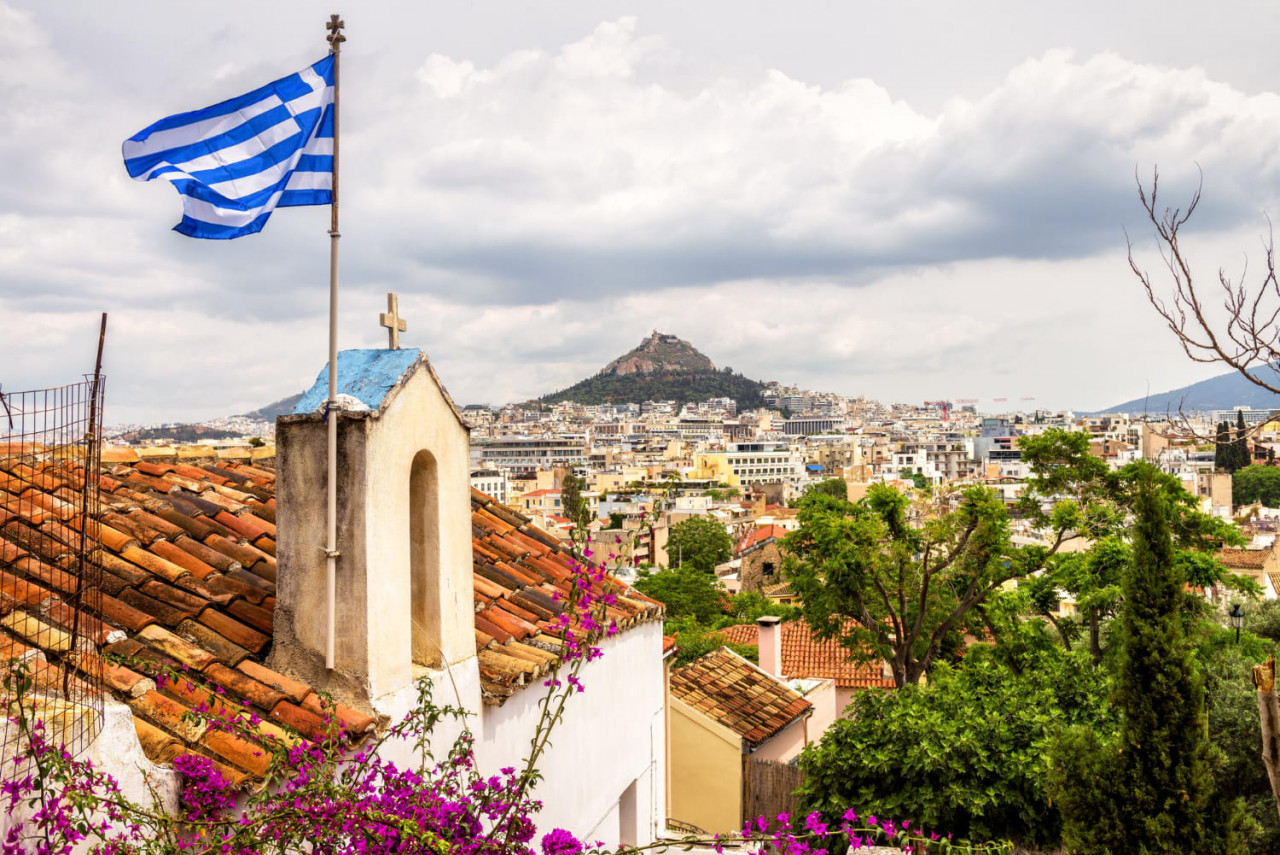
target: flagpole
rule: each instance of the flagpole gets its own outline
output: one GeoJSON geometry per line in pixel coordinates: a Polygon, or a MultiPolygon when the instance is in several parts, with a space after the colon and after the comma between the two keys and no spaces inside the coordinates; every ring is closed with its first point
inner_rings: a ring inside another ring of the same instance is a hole
{"type": "Polygon", "coordinates": [[[331,193],[329,312],[327,428],[327,464],[326,577],[327,612],[326,621],[325,667],[331,670],[335,667],[336,592],[336,565],[339,554],[337,543],[337,334],[339,219],[339,97],[340,47],[345,38],[341,32],[344,24],[339,15],[333,14],[327,24],[330,52],[333,57],[333,141],[331,193]]]}

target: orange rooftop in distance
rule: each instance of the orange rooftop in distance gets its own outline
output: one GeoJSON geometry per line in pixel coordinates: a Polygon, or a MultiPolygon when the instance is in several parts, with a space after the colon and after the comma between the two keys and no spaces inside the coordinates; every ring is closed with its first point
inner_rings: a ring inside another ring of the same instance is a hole
{"type": "MultiPolygon", "coordinates": [[[[802,620],[781,623],[781,672],[787,677],[832,679],[840,689],[894,688],[892,677],[886,677],[881,667],[871,663],[855,661],[839,639],[820,640],[815,638],[807,623],[802,620]]],[[[733,644],[758,645],[759,633],[756,623],[726,627],[716,631],[716,635],[733,644]]]]}

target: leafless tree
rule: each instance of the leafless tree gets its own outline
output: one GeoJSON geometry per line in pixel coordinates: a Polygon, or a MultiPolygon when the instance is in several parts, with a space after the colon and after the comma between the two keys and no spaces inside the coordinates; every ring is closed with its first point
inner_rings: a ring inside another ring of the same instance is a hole
{"type": "Polygon", "coordinates": [[[1171,299],[1164,288],[1157,289],[1147,271],[1135,260],[1133,242],[1127,238],[1129,266],[1145,289],[1148,298],[1191,360],[1202,363],[1219,363],[1238,371],[1256,386],[1280,395],[1280,285],[1277,281],[1273,240],[1270,234],[1263,242],[1265,269],[1258,282],[1248,285],[1248,265],[1233,279],[1223,267],[1218,269],[1216,286],[1197,282],[1180,239],[1181,228],[1188,222],[1200,203],[1203,177],[1186,208],[1159,208],[1159,171],[1155,171],[1148,191],[1137,178],[1139,198],[1155,230],[1161,255],[1173,283],[1171,299]],[[1215,303],[1221,300],[1221,314],[1215,303]]]}

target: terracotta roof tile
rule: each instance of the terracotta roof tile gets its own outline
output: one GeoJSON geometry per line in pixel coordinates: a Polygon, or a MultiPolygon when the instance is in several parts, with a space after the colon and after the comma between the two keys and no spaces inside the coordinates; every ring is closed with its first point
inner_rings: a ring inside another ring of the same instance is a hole
{"type": "Polygon", "coordinates": [[[253,678],[238,668],[231,668],[216,662],[204,672],[205,676],[224,688],[249,701],[255,706],[268,713],[274,706],[286,697],[283,692],[253,678]]]}
{"type": "Polygon", "coordinates": [[[1222,548],[1215,556],[1228,568],[1249,569],[1262,569],[1272,554],[1272,549],[1244,549],[1222,548]]]}
{"type": "MultiPolygon", "coordinates": [[[[203,623],[187,620],[178,626],[176,633],[179,637],[212,655],[216,662],[233,667],[251,655],[251,651],[231,640],[203,623]]],[[[210,609],[210,613],[217,613],[210,609]]]]}
{"type": "MultiPolygon", "coordinates": [[[[77,618],[59,595],[75,588],[75,577],[58,564],[69,559],[82,527],[76,506],[85,471],[70,464],[22,466],[0,459],[0,511],[0,637],[0,651],[65,657],[85,674],[101,675],[107,686],[130,704],[150,745],[147,755],[165,762],[182,753],[198,753],[222,763],[242,781],[265,771],[269,753],[250,741],[182,721],[192,705],[206,705],[232,716],[251,706],[269,716],[254,727],[263,738],[292,739],[287,728],[315,734],[325,721],[314,689],[254,661],[270,648],[276,588],[275,476],[268,469],[227,461],[213,468],[138,459],[137,454],[117,454],[112,476],[93,476],[102,497],[102,513],[84,527],[102,576],[99,612],[81,616],[80,632],[105,644],[102,658],[69,653],[68,621],[77,618]]],[[[546,623],[565,608],[552,597],[567,595],[571,558],[555,538],[534,528],[526,517],[472,493],[474,576],[481,612],[474,617],[484,701],[498,704],[544,672],[561,650],[546,623]]],[[[617,584],[618,604],[609,614],[623,628],[662,617],[661,605],[617,584]]],[[[359,735],[377,726],[369,714],[339,705],[333,712],[348,730],[359,735]]]]}
{"type": "Polygon", "coordinates": [[[214,519],[250,541],[263,535],[275,535],[275,527],[249,514],[238,516],[222,510],[214,519]]]}
{"type": "Polygon", "coordinates": [[[139,546],[131,546],[120,553],[122,558],[159,576],[172,582],[188,572],[182,567],[162,557],[139,546]]]}
{"type": "MultiPolygon", "coordinates": [[[[238,591],[245,599],[254,604],[260,604],[275,593],[276,589],[275,585],[238,567],[236,569],[226,572],[221,576],[216,578],[216,584],[222,584],[226,589],[238,591]]],[[[203,581],[208,585],[213,582],[215,577],[210,577],[203,581]]]]}
{"type": "Polygon", "coordinates": [[[365,715],[342,704],[336,704],[326,705],[317,693],[312,692],[302,703],[303,709],[318,716],[323,720],[330,718],[336,718],[338,724],[345,733],[364,733],[372,731],[376,725],[376,720],[371,716],[365,715]]]}
{"type": "Polygon", "coordinates": [[[175,627],[184,620],[195,616],[194,612],[174,606],[153,598],[133,588],[129,588],[120,593],[119,599],[127,605],[153,618],[160,623],[170,627],[175,627]]]}
{"type": "Polygon", "coordinates": [[[273,616],[271,611],[243,600],[236,600],[226,609],[229,613],[258,630],[269,635],[273,632],[273,616]]]}
{"type": "Polygon", "coordinates": [[[207,725],[195,724],[189,717],[191,709],[154,689],[128,702],[135,713],[151,723],[171,733],[175,734],[185,742],[196,742],[207,725]]]}
{"type": "MultiPolygon", "coordinates": [[[[873,662],[861,662],[854,660],[838,638],[823,641],[816,638],[805,621],[790,621],[781,624],[782,672],[787,677],[831,679],[841,688],[894,688],[893,680],[884,676],[882,667],[873,662]]],[[[714,633],[729,643],[758,645],[758,627],[753,623],[722,628],[714,633]]]]}
{"type": "Polygon", "coordinates": [[[200,741],[200,745],[230,764],[258,777],[264,776],[269,768],[272,754],[263,747],[231,734],[210,728],[200,741]]]}
{"type": "Polygon", "coordinates": [[[241,663],[237,668],[248,676],[279,691],[287,697],[299,703],[303,701],[313,690],[307,685],[280,674],[252,660],[248,660],[241,663]]]}
{"type": "Polygon", "coordinates": [[[174,545],[205,564],[225,573],[237,569],[241,569],[239,562],[211,548],[191,537],[182,537],[175,540],[174,545]]]}
{"type": "Polygon", "coordinates": [[[304,708],[288,700],[282,700],[274,706],[270,712],[270,717],[285,724],[312,739],[326,732],[326,723],[319,713],[304,708]]]}
{"type": "MultiPolygon", "coordinates": [[[[254,629],[216,609],[207,609],[196,619],[202,624],[239,647],[256,654],[262,652],[271,641],[271,637],[254,629]]],[[[239,664],[239,661],[227,663],[233,666],[239,664]]]]}
{"type": "Polygon", "coordinates": [[[775,735],[798,718],[812,711],[812,705],[797,692],[731,651],[722,647],[671,673],[671,695],[737,734],[755,747],[775,735]]]}

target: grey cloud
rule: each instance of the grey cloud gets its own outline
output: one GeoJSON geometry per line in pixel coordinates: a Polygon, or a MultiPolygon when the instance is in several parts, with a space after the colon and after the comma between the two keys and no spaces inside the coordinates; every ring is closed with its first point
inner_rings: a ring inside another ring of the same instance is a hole
{"type": "MultiPolygon", "coordinates": [[[[1216,81],[1210,75],[1108,54],[1010,56],[1003,76],[957,81],[947,97],[897,97],[878,81],[854,75],[772,71],[745,63],[701,64],[668,10],[658,12],[665,41],[629,21],[556,23],[556,39],[507,33],[502,48],[460,48],[453,59],[428,55],[414,27],[384,29],[385,50],[362,46],[350,55],[344,141],[343,346],[378,342],[373,317],[386,290],[397,290],[411,316],[411,340],[426,345],[460,399],[497,401],[537,394],[596,369],[656,325],[690,338],[718,362],[756,376],[840,386],[854,377],[885,397],[934,396],[953,374],[967,384],[1008,365],[988,352],[992,339],[1029,350],[1042,367],[1056,357],[1036,345],[1070,346],[1071,331],[1022,303],[1069,285],[1054,270],[1098,270],[1092,260],[1123,246],[1122,225],[1143,242],[1132,169],[1162,166],[1174,204],[1194,185],[1196,161],[1205,168],[1206,194],[1197,233],[1255,234],[1278,193],[1273,141],[1280,130],[1280,99],[1216,81]],[[938,294],[957,275],[972,288],[985,270],[1004,288],[950,303],[938,294]]],[[[82,370],[77,334],[104,307],[116,316],[113,388],[138,412],[207,416],[258,405],[309,383],[323,358],[328,214],[320,209],[279,211],[264,234],[220,245],[169,234],[181,208],[169,187],[128,181],[118,161],[119,140],[166,112],[200,106],[303,64],[314,51],[276,45],[291,13],[272,9],[243,46],[232,28],[193,34],[177,14],[107,38],[119,61],[91,74],[104,49],[60,11],[29,19],[0,4],[0,16],[21,50],[0,61],[0,152],[9,170],[0,192],[0,309],[15,335],[0,339],[0,366],[35,383],[82,370]],[[182,54],[226,57],[210,74],[182,54]]],[[[1084,398],[1102,381],[1043,369],[1040,379],[1084,398]]],[[[1103,306],[1127,275],[1122,264],[1092,298],[1103,306]]],[[[1115,330],[1110,319],[1073,319],[1074,330],[1115,330]]]]}

